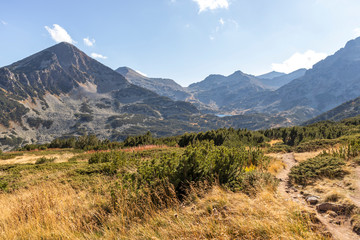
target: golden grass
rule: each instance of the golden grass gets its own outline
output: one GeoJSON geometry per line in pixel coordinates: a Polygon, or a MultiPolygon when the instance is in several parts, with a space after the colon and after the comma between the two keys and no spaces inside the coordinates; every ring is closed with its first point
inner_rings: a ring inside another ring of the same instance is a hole
{"type": "Polygon", "coordinates": [[[318,151],[308,152],[298,153],[294,153],[294,156],[295,158],[298,162],[302,162],[307,160],[311,158],[313,158],[317,156],[324,151],[322,150],[316,150],[318,151]]]}
{"type": "MultiPolygon", "coordinates": [[[[126,236],[122,236],[119,238],[130,239],[325,239],[320,235],[310,230],[311,226],[309,216],[303,212],[303,209],[291,201],[286,201],[280,198],[276,198],[271,191],[261,191],[256,198],[251,198],[241,193],[234,193],[226,191],[219,187],[215,187],[202,198],[197,199],[196,203],[182,208],[169,210],[156,214],[145,222],[132,225],[126,236]]],[[[115,239],[110,231],[107,236],[115,239]]]]}
{"type": "Polygon", "coordinates": [[[272,140],[268,143],[272,146],[275,144],[279,143],[283,143],[283,141],[279,139],[274,139],[276,140],[272,140]]]}
{"type": "Polygon", "coordinates": [[[57,163],[63,162],[66,162],[71,158],[79,154],[70,153],[52,154],[48,154],[40,155],[42,154],[35,155],[31,153],[26,153],[22,156],[19,156],[12,159],[5,160],[1,160],[0,163],[0,165],[15,164],[24,164],[35,163],[37,159],[41,158],[42,157],[53,158],[57,159],[54,161],[57,163]]]}
{"type": "Polygon", "coordinates": [[[235,193],[227,191],[219,187],[212,188],[209,192],[199,191],[193,192],[185,203],[179,203],[176,199],[160,206],[153,206],[147,197],[135,200],[129,200],[129,192],[124,188],[118,187],[115,200],[111,192],[101,192],[101,185],[106,181],[98,178],[98,185],[91,189],[78,191],[74,189],[69,185],[49,182],[13,193],[0,195],[0,239],[7,239],[322,239],[321,235],[311,230],[312,225],[308,216],[299,205],[275,196],[273,192],[267,190],[261,191],[254,199],[241,193],[235,193]],[[164,208],[165,204],[170,207],[164,208]]]}
{"type": "Polygon", "coordinates": [[[270,158],[269,166],[268,167],[267,171],[272,174],[275,175],[276,175],[281,171],[286,168],[286,164],[282,161],[283,155],[284,154],[278,153],[267,153],[266,156],[270,158]]]}
{"type": "Polygon", "coordinates": [[[105,214],[96,207],[104,201],[103,197],[95,194],[91,194],[91,198],[87,192],[77,192],[68,185],[64,185],[49,183],[45,185],[42,184],[38,186],[12,194],[2,194],[0,197],[0,239],[77,239],[96,232],[100,226],[96,223],[104,220],[105,214]]]}
{"type": "Polygon", "coordinates": [[[282,161],[278,159],[272,159],[270,162],[268,169],[268,172],[274,175],[276,175],[281,171],[286,168],[286,164],[282,161]]]}

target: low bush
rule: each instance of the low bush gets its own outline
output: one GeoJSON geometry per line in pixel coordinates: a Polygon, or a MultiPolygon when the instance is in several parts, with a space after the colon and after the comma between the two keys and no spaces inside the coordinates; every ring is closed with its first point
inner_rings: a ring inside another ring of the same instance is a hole
{"type": "Polygon", "coordinates": [[[16,157],[21,156],[24,154],[22,153],[2,153],[4,154],[0,154],[0,160],[7,160],[12,159],[16,157]]]}
{"type": "Polygon", "coordinates": [[[338,143],[338,141],[334,139],[316,139],[318,140],[313,140],[305,142],[300,143],[299,145],[294,148],[295,152],[304,152],[315,151],[321,149],[334,147],[333,146],[338,143]]]}
{"type": "Polygon", "coordinates": [[[37,159],[35,163],[36,164],[40,164],[51,163],[55,161],[57,159],[55,158],[50,158],[42,157],[38,159],[37,159]]]}
{"type": "Polygon", "coordinates": [[[327,156],[320,156],[305,161],[296,166],[291,169],[289,176],[291,181],[297,184],[308,185],[312,183],[316,180],[324,177],[329,178],[334,178],[341,177],[346,173],[343,169],[345,162],[341,159],[337,157],[327,156]]]}

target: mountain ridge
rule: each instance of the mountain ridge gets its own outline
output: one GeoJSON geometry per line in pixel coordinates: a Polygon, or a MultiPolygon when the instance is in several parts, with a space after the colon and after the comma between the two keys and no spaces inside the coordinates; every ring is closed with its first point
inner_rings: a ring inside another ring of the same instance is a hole
{"type": "Polygon", "coordinates": [[[115,71],[119,73],[127,79],[131,83],[136,85],[150,90],[155,92],[159,95],[169,97],[174,100],[186,100],[190,95],[187,90],[173,80],[165,78],[151,78],[143,75],[128,67],[118,67],[115,71]]]}

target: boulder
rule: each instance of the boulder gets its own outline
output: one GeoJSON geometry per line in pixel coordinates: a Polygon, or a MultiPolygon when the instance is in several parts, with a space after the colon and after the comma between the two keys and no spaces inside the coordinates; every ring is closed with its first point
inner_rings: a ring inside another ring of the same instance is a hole
{"type": "Polygon", "coordinates": [[[305,199],[307,203],[311,204],[312,205],[316,205],[319,201],[319,197],[315,196],[307,196],[309,197],[305,197],[307,198],[305,199]]]}
{"type": "Polygon", "coordinates": [[[322,203],[316,206],[316,210],[319,212],[323,212],[332,211],[338,214],[346,212],[346,206],[325,202],[326,203],[322,203]]]}

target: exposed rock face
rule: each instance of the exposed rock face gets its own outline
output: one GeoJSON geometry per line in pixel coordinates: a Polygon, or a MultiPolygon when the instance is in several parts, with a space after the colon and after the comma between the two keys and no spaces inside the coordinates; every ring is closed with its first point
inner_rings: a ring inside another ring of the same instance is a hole
{"type": "Polygon", "coordinates": [[[133,84],[150,90],[162,96],[168,97],[174,100],[186,100],[190,95],[185,88],[184,88],[171,79],[157,78],[151,78],[144,76],[130,68],[126,67],[121,67],[115,70],[115,71],[119,73],[126,78],[129,82],[133,84]]]}

